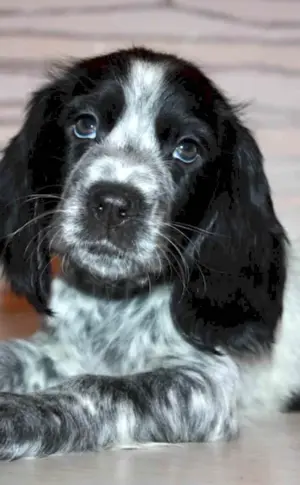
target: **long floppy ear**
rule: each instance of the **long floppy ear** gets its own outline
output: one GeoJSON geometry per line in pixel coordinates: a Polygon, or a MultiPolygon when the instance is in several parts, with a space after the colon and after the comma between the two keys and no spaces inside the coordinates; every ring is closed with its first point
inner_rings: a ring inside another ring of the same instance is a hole
{"type": "Polygon", "coordinates": [[[173,296],[173,308],[179,330],[196,346],[203,343],[214,347],[222,345],[235,352],[256,352],[271,345],[278,320],[282,312],[282,303],[285,278],[285,246],[287,241],[284,231],[275,214],[268,183],[264,172],[262,155],[251,133],[241,124],[236,116],[231,111],[228,117],[222,117],[217,130],[219,138],[219,153],[214,160],[204,164],[203,170],[195,180],[195,184],[184,209],[182,222],[198,227],[198,231],[189,232],[190,244],[186,249],[186,253],[190,253],[190,277],[185,290],[178,280],[173,296]]]}
{"type": "Polygon", "coordinates": [[[53,82],[34,94],[28,107],[27,114],[23,126],[19,132],[9,143],[4,153],[4,157],[0,162],[0,259],[3,265],[5,274],[14,292],[25,296],[32,305],[40,312],[46,312],[50,286],[50,259],[47,241],[46,232],[50,214],[55,204],[55,197],[51,197],[59,192],[61,166],[64,148],[64,135],[57,122],[62,101],[58,86],[53,82]]]}

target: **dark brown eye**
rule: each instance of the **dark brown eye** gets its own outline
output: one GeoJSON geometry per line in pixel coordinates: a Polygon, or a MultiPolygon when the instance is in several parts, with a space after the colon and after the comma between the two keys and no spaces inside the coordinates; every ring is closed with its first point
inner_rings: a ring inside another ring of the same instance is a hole
{"type": "Polygon", "coordinates": [[[180,143],[175,149],[173,153],[173,158],[177,159],[184,163],[189,164],[194,162],[197,158],[199,154],[199,150],[198,146],[196,142],[190,139],[185,139],[180,142],[180,143]]]}
{"type": "Polygon", "coordinates": [[[97,134],[98,123],[97,119],[94,115],[90,114],[83,114],[78,117],[73,127],[73,132],[76,137],[82,139],[95,139],[97,134]]]}

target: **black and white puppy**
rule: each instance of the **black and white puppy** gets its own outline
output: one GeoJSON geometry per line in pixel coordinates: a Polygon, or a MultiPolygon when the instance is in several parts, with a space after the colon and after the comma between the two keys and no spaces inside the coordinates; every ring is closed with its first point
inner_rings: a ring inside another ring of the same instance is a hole
{"type": "Polygon", "coordinates": [[[6,148],[0,167],[0,247],[6,275],[15,293],[24,295],[38,311],[45,314],[42,330],[29,339],[0,342],[0,458],[5,459],[116,447],[129,447],[153,442],[176,443],[235,438],[245,417],[297,408],[300,403],[300,328],[299,277],[285,233],[275,214],[259,148],[235,110],[211,81],[195,65],[178,58],[138,47],[83,61],[61,70],[31,98],[23,127],[6,148]],[[51,283],[50,258],[54,254],[61,256],[63,273],[51,283]]]}

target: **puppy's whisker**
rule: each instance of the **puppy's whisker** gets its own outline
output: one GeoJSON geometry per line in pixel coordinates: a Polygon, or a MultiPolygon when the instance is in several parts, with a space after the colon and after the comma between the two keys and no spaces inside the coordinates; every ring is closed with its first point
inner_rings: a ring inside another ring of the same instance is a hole
{"type": "MultiPolygon", "coordinates": [[[[161,259],[166,260],[168,265],[173,272],[180,278],[181,278],[181,274],[177,270],[173,263],[169,257],[166,249],[162,248],[160,248],[161,253],[162,257],[161,259]]],[[[162,268],[162,264],[160,265],[161,271],[161,273],[163,273],[162,268]]]]}
{"type": "MultiPolygon", "coordinates": [[[[44,230],[43,228],[44,235],[40,237],[40,235],[39,233],[33,236],[29,241],[25,249],[24,254],[25,256],[30,246],[34,244],[34,242],[38,237],[39,239],[39,241],[37,247],[37,252],[39,253],[41,249],[41,246],[45,239],[49,237],[50,229],[52,228],[45,228],[44,230]]],[[[50,248],[50,244],[48,242],[49,246],[49,250],[50,248]]],[[[35,250],[34,248],[33,251],[35,250]]]]}
{"type": "Polygon", "coordinates": [[[8,234],[7,233],[7,238],[10,239],[17,235],[27,227],[33,224],[46,217],[56,215],[54,214],[61,213],[68,214],[69,212],[68,210],[56,209],[52,209],[54,210],[44,212],[34,217],[28,221],[22,226],[20,227],[16,230],[8,234]]]}
{"type": "Polygon", "coordinates": [[[53,244],[55,240],[56,242],[58,235],[59,237],[60,230],[58,227],[56,231],[53,231],[53,228],[49,228],[49,230],[47,232],[47,236],[48,238],[50,234],[51,236],[48,243],[50,253],[51,252],[53,248],[53,244]]]}
{"type": "Polygon", "coordinates": [[[189,279],[189,269],[186,263],[186,261],[180,249],[169,237],[164,234],[161,233],[160,236],[168,242],[170,246],[166,249],[166,251],[170,251],[178,265],[179,268],[181,272],[181,278],[182,282],[186,285],[186,283],[189,279]],[[177,252],[176,253],[172,252],[172,248],[173,249],[177,252]],[[179,257],[180,259],[177,258],[179,257]]]}
{"type": "MultiPolygon", "coordinates": [[[[201,267],[201,262],[194,259],[193,262],[194,265],[197,266],[198,269],[201,275],[203,281],[204,291],[205,293],[207,289],[207,285],[205,276],[201,267]]],[[[191,241],[188,237],[183,234],[191,245],[192,245],[195,251],[195,254],[198,250],[198,249],[193,241],[191,241]]],[[[180,247],[182,248],[180,249],[185,249],[183,246],[178,243],[176,244],[180,247]]]]}
{"type": "Polygon", "coordinates": [[[213,232],[207,230],[199,227],[188,224],[180,223],[175,223],[175,222],[170,224],[166,223],[164,223],[174,229],[178,229],[178,228],[182,229],[186,229],[193,232],[203,235],[205,235],[217,237],[222,237],[227,238],[228,236],[213,232]]]}
{"type": "Polygon", "coordinates": [[[61,196],[50,194],[32,194],[34,195],[20,197],[13,200],[16,201],[21,201],[28,202],[38,200],[49,199],[62,200],[61,196]]]}
{"type": "Polygon", "coordinates": [[[44,267],[39,275],[39,279],[40,285],[41,287],[42,285],[43,276],[48,267],[51,266],[55,257],[53,257],[55,256],[51,257],[49,261],[44,265],[44,267]]]}
{"type": "MultiPolygon", "coordinates": [[[[170,227],[175,230],[180,234],[181,234],[184,239],[194,248],[195,252],[197,251],[197,247],[195,242],[193,241],[185,234],[179,229],[171,224],[170,224],[169,228],[170,227]]],[[[178,245],[184,250],[186,249],[183,245],[179,245],[178,241],[177,244],[178,245]]]]}

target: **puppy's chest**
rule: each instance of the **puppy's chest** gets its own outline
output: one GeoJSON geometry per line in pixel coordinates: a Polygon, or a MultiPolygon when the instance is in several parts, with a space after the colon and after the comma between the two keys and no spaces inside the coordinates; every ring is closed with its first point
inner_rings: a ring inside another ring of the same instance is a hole
{"type": "Polygon", "coordinates": [[[52,301],[53,305],[60,316],[56,330],[60,335],[60,340],[64,340],[69,347],[73,347],[77,354],[81,356],[85,372],[101,374],[119,375],[150,370],[159,365],[164,357],[178,353],[184,345],[181,338],[175,329],[170,310],[170,288],[165,286],[159,288],[148,295],[140,296],[125,300],[109,300],[92,298],[72,289],[64,287],[60,283],[56,285],[57,291],[53,296],[52,301]]]}
{"type": "Polygon", "coordinates": [[[157,365],[162,358],[169,352],[170,347],[176,344],[178,337],[174,328],[170,312],[169,303],[170,294],[166,288],[150,296],[138,298],[129,301],[113,302],[103,302],[99,303],[98,311],[100,316],[99,326],[93,326],[91,333],[92,354],[96,371],[105,372],[105,368],[109,374],[115,374],[119,375],[150,370],[157,365]]]}

